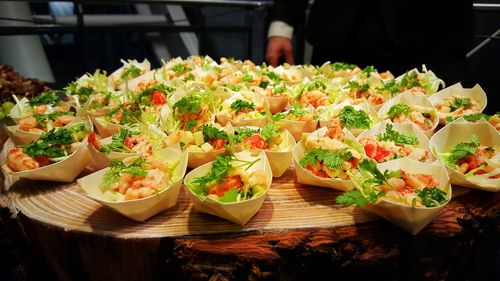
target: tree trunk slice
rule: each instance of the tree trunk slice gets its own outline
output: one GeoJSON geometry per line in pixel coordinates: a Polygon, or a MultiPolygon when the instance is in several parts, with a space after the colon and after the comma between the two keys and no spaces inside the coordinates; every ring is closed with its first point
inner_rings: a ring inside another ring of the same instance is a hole
{"type": "Polygon", "coordinates": [[[29,243],[21,239],[14,244],[30,249],[13,254],[18,266],[27,266],[29,271],[16,274],[21,279],[50,274],[60,280],[314,280],[340,279],[344,280],[377,279],[426,280],[497,280],[500,243],[500,194],[472,191],[451,201],[438,216],[419,235],[413,236],[359,208],[337,206],[334,201],[339,192],[329,189],[296,184],[293,166],[281,179],[275,180],[261,211],[243,227],[209,215],[199,213],[191,209],[191,204],[183,190],[176,206],[143,223],[134,222],[102,206],[86,197],[76,184],[63,184],[48,182],[21,180],[12,187],[8,197],[2,195],[1,223],[8,226],[7,232],[19,237],[27,236],[29,243]],[[8,208],[18,210],[16,219],[8,219],[8,208]],[[43,267],[36,257],[41,257],[48,267],[43,267]],[[41,265],[33,271],[33,263],[41,265]],[[37,255],[29,254],[32,249],[37,255]]]}

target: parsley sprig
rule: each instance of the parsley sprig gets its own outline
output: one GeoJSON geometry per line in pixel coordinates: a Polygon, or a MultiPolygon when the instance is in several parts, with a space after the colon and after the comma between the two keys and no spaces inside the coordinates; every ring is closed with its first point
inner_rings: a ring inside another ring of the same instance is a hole
{"type": "Polygon", "coordinates": [[[340,121],[347,129],[355,128],[360,129],[369,129],[371,125],[370,118],[367,113],[362,110],[357,110],[349,105],[344,107],[341,111],[339,115],[340,121]]]}
{"type": "Polygon", "coordinates": [[[343,193],[336,198],[337,204],[348,205],[353,205],[364,206],[368,203],[376,203],[378,199],[384,196],[385,192],[381,191],[379,187],[384,184],[389,184],[387,179],[401,176],[399,171],[393,171],[391,172],[387,170],[382,173],[378,168],[376,162],[368,159],[365,159],[359,163],[358,168],[362,174],[365,174],[368,178],[363,180],[360,187],[355,190],[343,193]]]}
{"type": "Polygon", "coordinates": [[[230,105],[230,108],[235,111],[236,114],[243,111],[251,111],[255,110],[255,105],[253,102],[249,102],[244,100],[238,99],[230,105]]]}
{"type": "Polygon", "coordinates": [[[138,158],[131,163],[132,164],[127,165],[120,160],[115,160],[110,163],[109,168],[110,168],[105,174],[102,181],[101,186],[102,189],[105,189],[110,186],[114,183],[119,181],[121,175],[126,174],[131,174],[137,176],[143,176],[147,175],[147,171],[142,168],[142,164],[145,163],[145,160],[141,158],[138,158]]]}
{"type": "Polygon", "coordinates": [[[477,154],[479,146],[480,146],[480,138],[476,135],[472,135],[470,142],[463,142],[459,143],[453,147],[450,151],[450,153],[446,158],[445,156],[445,161],[449,166],[454,167],[455,167],[458,160],[468,156],[477,154]]]}
{"type": "Polygon", "coordinates": [[[209,142],[213,140],[219,139],[223,139],[224,141],[228,141],[229,139],[228,133],[223,130],[220,130],[213,126],[208,124],[204,124],[201,129],[203,133],[204,139],[205,142],[209,142]]]}
{"type": "Polygon", "coordinates": [[[123,70],[120,76],[120,82],[124,82],[133,78],[135,78],[141,75],[141,69],[139,68],[135,65],[131,64],[123,70]]]}
{"type": "Polygon", "coordinates": [[[471,99],[466,97],[467,98],[463,98],[455,97],[453,101],[449,106],[450,106],[451,112],[453,112],[459,109],[459,108],[468,106],[472,105],[471,99]]]}
{"type": "Polygon", "coordinates": [[[376,135],[376,139],[379,141],[392,141],[397,144],[418,145],[419,141],[417,137],[412,133],[401,133],[395,130],[394,129],[392,124],[387,124],[386,127],[385,133],[376,135]]]}
{"type": "Polygon", "coordinates": [[[401,114],[405,114],[406,115],[410,113],[412,111],[409,105],[402,103],[398,103],[393,105],[392,105],[388,111],[387,114],[390,118],[393,118],[401,114]]]}
{"type": "Polygon", "coordinates": [[[121,128],[123,129],[120,129],[119,133],[112,136],[112,141],[108,145],[104,145],[100,147],[99,151],[107,153],[114,151],[117,152],[131,152],[132,150],[126,146],[125,145],[124,143],[126,138],[132,135],[134,133],[133,132],[125,128],[121,128]]]}
{"type": "Polygon", "coordinates": [[[299,162],[300,165],[304,167],[312,166],[319,162],[323,164],[327,167],[332,170],[341,168],[343,165],[343,161],[347,161],[353,159],[352,153],[346,149],[343,149],[335,151],[326,150],[321,148],[314,148],[307,152],[304,156],[299,162]]]}
{"type": "Polygon", "coordinates": [[[43,92],[43,93],[39,95],[32,98],[32,99],[28,101],[28,105],[31,107],[43,105],[53,105],[61,101],[61,99],[57,93],[57,91],[51,90],[49,91],[43,92]]]}

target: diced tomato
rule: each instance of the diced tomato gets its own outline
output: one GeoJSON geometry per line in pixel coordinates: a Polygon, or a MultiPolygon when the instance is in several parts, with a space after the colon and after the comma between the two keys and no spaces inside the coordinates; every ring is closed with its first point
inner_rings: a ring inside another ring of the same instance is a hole
{"type": "Polygon", "coordinates": [[[480,160],[474,155],[473,155],[466,157],[465,162],[469,164],[469,170],[472,170],[478,167],[482,164],[480,160]]]}
{"type": "Polygon", "coordinates": [[[383,148],[384,147],[378,146],[377,149],[375,156],[373,157],[377,162],[381,162],[384,158],[390,154],[390,151],[383,148]]]}
{"type": "Polygon", "coordinates": [[[367,143],[364,148],[365,152],[368,157],[373,158],[375,156],[376,152],[376,148],[375,144],[369,143],[367,143]]]}
{"type": "Polygon", "coordinates": [[[261,136],[257,134],[253,134],[253,135],[243,141],[242,143],[246,145],[250,146],[250,148],[261,149],[266,149],[268,145],[265,139],[261,136]]]}
{"type": "Polygon", "coordinates": [[[232,188],[235,189],[240,189],[243,185],[241,179],[242,178],[238,175],[234,176],[228,177],[223,181],[224,182],[218,183],[213,186],[208,190],[208,194],[215,194],[220,197],[224,196],[224,195],[228,190],[232,188]]]}
{"type": "Polygon", "coordinates": [[[166,103],[166,98],[165,94],[158,90],[155,90],[152,94],[152,101],[154,105],[162,105],[166,103]]]}
{"type": "Polygon", "coordinates": [[[124,144],[125,146],[131,149],[132,148],[136,145],[135,144],[132,138],[128,137],[126,139],[125,137],[124,144]]]}
{"type": "Polygon", "coordinates": [[[317,170],[310,166],[306,166],[305,168],[310,171],[315,175],[320,177],[329,178],[329,176],[325,171],[321,170],[317,170]]]}
{"type": "Polygon", "coordinates": [[[88,138],[88,142],[97,150],[101,149],[100,148],[100,146],[98,142],[97,141],[97,140],[96,136],[94,132],[90,132],[88,138]]]}
{"type": "Polygon", "coordinates": [[[348,161],[351,165],[353,168],[357,168],[359,161],[359,159],[353,157],[350,161],[349,159],[348,161]]]}
{"type": "Polygon", "coordinates": [[[474,173],[475,175],[479,175],[487,173],[486,170],[482,169],[478,170],[474,173]]]}
{"type": "Polygon", "coordinates": [[[225,144],[225,143],[223,139],[214,139],[216,140],[212,140],[210,143],[215,150],[218,150],[223,148],[225,144]]]}
{"type": "Polygon", "coordinates": [[[488,177],[491,179],[496,179],[500,178],[500,172],[499,174],[492,176],[488,177]]]}
{"type": "Polygon", "coordinates": [[[38,162],[40,167],[50,165],[52,162],[48,157],[44,156],[38,156],[34,158],[36,162],[38,162]]]}

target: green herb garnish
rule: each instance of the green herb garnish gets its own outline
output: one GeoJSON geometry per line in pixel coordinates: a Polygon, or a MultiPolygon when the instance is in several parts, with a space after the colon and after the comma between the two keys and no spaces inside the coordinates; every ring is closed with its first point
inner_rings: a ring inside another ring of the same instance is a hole
{"type": "Polygon", "coordinates": [[[357,110],[353,107],[349,105],[350,106],[345,106],[341,111],[339,115],[340,121],[347,129],[355,128],[360,129],[369,129],[371,125],[370,117],[369,117],[367,113],[362,110],[357,110]]]}
{"type": "Polygon", "coordinates": [[[377,134],[375,138],[379,141],[392,141],[397,144],[417,145],[419,144],[419,140],[418,139],[415,135],[411,133],[405,134],[406,133],[401,133],[395,130],[394,129],[392,124],[386,124],[386,129],[384,134],[377,134]]]}

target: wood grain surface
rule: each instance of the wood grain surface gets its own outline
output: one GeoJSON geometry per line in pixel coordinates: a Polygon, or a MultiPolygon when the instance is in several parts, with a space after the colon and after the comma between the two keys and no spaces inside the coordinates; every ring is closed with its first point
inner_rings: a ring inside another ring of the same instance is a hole
{"type": "Polygon", "coordinates": [[[198,212],[193,209],[183,187],[176,206],[142,223],[131,220],[99,204],[86,196],[77,183],[65,184],[50,182],[34,181],[21,179],[12,186],[9,193],[13,207],[32,219],[68,230],[78,231],[124,238],[136,238],[178,236],[201,234],[209,234],[275,230],[279,231],[308,228],[320,228],[351,225],[377,220],[377,217],[357,207],[346,207],[335,204],[335,197],[341,193],[332,189],[302,185],[296,183],[294,170],[292,165],[285,175],[274,180],[266,199],[260,211],[243,227],[216,217],[198,212]]]}

